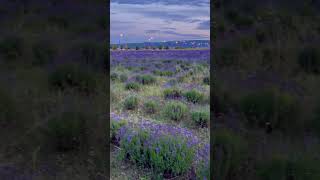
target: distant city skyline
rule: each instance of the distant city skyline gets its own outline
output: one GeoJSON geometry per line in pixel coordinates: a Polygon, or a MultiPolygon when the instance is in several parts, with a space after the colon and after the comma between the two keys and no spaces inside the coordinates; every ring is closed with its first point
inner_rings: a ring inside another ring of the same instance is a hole
{"type": "Polygon", "coordinates": [[[184,0],[186,1],[177,0],[111,0],[110,11],[111,20],[110,23],[111,28],[110,31],[111,38],[109,42],[113,44],[124,43],[158,42],[190,40],[210,40],[210,4],[209,0],[184,0]]]}

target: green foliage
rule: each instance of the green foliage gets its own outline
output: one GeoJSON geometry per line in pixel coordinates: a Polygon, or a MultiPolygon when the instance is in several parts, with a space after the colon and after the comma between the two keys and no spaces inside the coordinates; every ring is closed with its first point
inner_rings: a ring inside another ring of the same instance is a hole
{"type": "Polygon", "coordinates": [[[80,57],[83,62],[85,62],[85,64],[90,65],[88,64],[92,65],[102,59],[101,57],[102,51],[102,49],[100,45],[93,41],[85,41],[87,42],[83,42],[79,45],[79,49],[81,56],[82,57],[80,57]]]}
{"type": "Polygon", "coordinates": [[[61,151],[77,150],[80,146],[81,144],[86,143],[86,133],[87,129],[86,125],[87,117],[84,112],[83,112],[71,110],[70,111],[66,111],[58,114],[54,117],[52,118],[48,121],[47,134],[48,142],[49,142],[55,146],[56,150],[61,151]]]}
{"type": "Polygon", "coordinates": [[[182,91],[179,89],[175,87],[171,88],[168,88],[163,91],[164,97],[167,99],[173,99],[180,98],[182,95],[182,91]]]}
{"type": "Polygon", "coordinates": [[[120,81],[123,82],[127,81],[128,77],[126,74],[121,74],[120,77],[120,81]]]}
{"type": "Polygon", "coordinates": [[[318,48],[319,47],[307,47],[303,49],[302,49],[298,57],[298,63],[303,70],[308,73],[319,73],[320,71],[320,52],[318,48]]]}
{"type": "Polygon", "coordinates": [[[153,114],[157,112],[158,110],[158,106],[157,102],[153,100],[150,100],[144,103],[144,108],[145,112],[149,114],[153,114]]]}
{"type": "Polygon", "coordinates": [[[189,101],[193,103],[198,103],[202,101],[203,101],[204,97],[204,95],[200,92],[194,89],[191,90],[184,93],[184,97],[189,101]]]}
{"type": "Polygon", "coordinates": [[[123,126],[127,125],[127,121],[123,120],[117,121],[112,120],[110,126],[110,137],[111,139],[115,138],[116,135],[119,129],[123,126]]]}
{"type": "Polygon", "coordinates": [[[177,101],[171,101],[167,103],[164,108],[164,113],[166,117],[172,120],[179,121],[183,119],[187,114],[188,109],[186,105],[181,102],[177,101]]]}
{"type": "Polygon", "coordinates": [[[312,121],[311,125],[313,130],[317,135],[319,138],[320,136],[320,102],[318,99],[318,101],[315,108],[314,107],[312,121]]]}
{"type": "Polygon", "coordinates": [[[306,158],[290,159],[286,157],[280,156],[274,156],[272,159],[264,162],[261,162],[258,168],[257,173],[261,180],[274,180],[272,179],[283,180],[291,179],[300,180],[317,180],[320,178],[320,174],[319,172],[320,170],[319,161],[318,161],[314,159],[306,158]]]}
{"type": "Polygon", "coordinates": [[[209,123],[210,119],[210,112],[206,110],[196,110],[198,111],[193,111],[191,114],[192,121],[197,125],[201,127],[207,127],[209,123]]]}
{"type": "Polygon", "coordinates": [[[149,132],[140,130],[136,133],[127,133],[121,143],[120,148],[121,146],[120,158],[124,159],[128,159],[133,162],[143,167],[147,167],[151,166],[154,174],[158,174],[163,176],[168,173],[172,176],[176,176],[186,172],[190,170],[194,156],[194,149],[187,146],[187,142],[183,139],[178,137],[174,137],[169,135],[164,135],[155,139],[152,139],[152,145],[150,146],[145,145],[143,142],[150,141],[151,139],[149,132]]]}
{"type": "Polygon", "coordinates": [[[207,76],[203,78],[203,83],[207,85],[210,85],[210,78],[211,77],[207,76]]]}
{"type": "Polygon", "coordinates": [[[125,86],[126,89],[129,90],[133,90],[137,91],[140,90],[140,84],[139,84],[135,82],[128,82],[125,86]]]}
{"type": "Polygon", "coordinates": [[[43,65],[49,63],[51,63],[55,57],[57,53],[57,49],[50,41],[46,40],[42,40],[33,45],[33,48],[32,48],[34,56],[35,60],[34,58],[33,64],[38,65],[43,65]]]}
{"type": "Polygon", "coordinates": [[[152,72],[156,75],[163,76],[173,76],[174,74],[174,72],[170,71],[163,71],[159,70],[155,70],[152,72]]]}
{"type": "Polygon", "coordinates": [[[250,16],[242,14],[235,10],[229,10],[226,12],[226,16],[228,19],[229,20],[237,26],[239,27],[244,26],[248,27],[249,26],[253,25],[254,21],[254,19],[250,16]]]}
{"type": "Polygon", "coordinates": [[[112,72],[110,75],[110,77],[111,81],[115,81],[119,79],[119,75],[115,72],[112,72]]]}
{"type": "Polygon", "coordinates": [[[213,170],[212,175],[213,179],[230,179],[234,173],[235,174],[239,173],[239,168],[242,162],[246,157],[247,147],[247,143],[238,135],[232,133],[232,132],[222,129],[218,130],[216,130],[213,137],[213,159],[215,163],[213,163],[213,170]]]}
{"type": "Polygon", "coordinates": [[[62,15],[51,15],[49,16],[48,17],[48,23],[51,25],[56,26],[63,29],[68,28],[70,24],[68,19],[66,19],[68,18],[62,15]]]}
{"type": "Polygon", "coordinates": [[[140,75],[136,76],[136,78],[137,82],[138,82],[144,85],[153,84],[156,82],[156,78],[154,76],[147,74],[143,74],[145,75],[140,75]]]}
{"type": "Polygon", "coordinates": [[[0,127],[6,126],[15,122],[16,122],[19,117],[19,115],[17,107],[15,102],[12,96],[5,90],[1,87],[0,90],[0,127]]]}
{"type": "Polygon", "coordinates": [[[284,130],[293,130],[300,125],[298,121],[299,117],[299,109],[298,102],[293,96],[275,91],[271,90],[264,90],[260,91],[254,92],[242,98],[240,104],[241,109],[248,121],[249,125],[256,126],[265,127],[266,122],[270,122],[276,128],[284,130]]]}
{"type": "Polygon", "coordinates": [[[126,98],[124,102],[124,105],[125,109],[130,110],[136,109],[138,106],[139,101],[138,97],[134,96],[130,96],[126,98]]]}
{"type": "Polygon", "coordinates": [[[95,92],[97,85],[95,73],[91,71],[72,64],[68,64],[57,67],[54,71],[49,74],[49,83],[55,88],[59,89],[64,90],[68,88],[74,88],[82,92],[91,93],[95,92]]]}
{"type": "Polygon", "coordinates": [[[14,60],[18,58],[23,56],[25,50],[24,47],[24,39],[18,36],[14,35],[11,35],[6,37],[0,41],[0,54],[7,60],[14,60]]]}
{"type": "Polygon", "coordinates": [[[221,48],[217,48],[216,59],[215,64],[220,67],[228,67],[233,66],[238,64],[238,50],[234,47],[225,47],[221,48]]]}

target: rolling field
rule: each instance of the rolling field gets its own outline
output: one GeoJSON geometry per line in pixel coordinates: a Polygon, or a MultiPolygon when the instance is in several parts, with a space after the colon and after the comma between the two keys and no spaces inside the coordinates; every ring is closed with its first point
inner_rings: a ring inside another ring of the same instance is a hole
{"type": "Polygon", "coordinates": [[[111,51],[110,100],[111,126],[110,137],[112,141],[111,162],[111,179],[148,179],[152,178],[163,179],[179,179],[192,178],[209,179],[209,140],[210,116],[209,105],[210,83],[209,66],[210,50],[162,50],[160,51],[111,51]]]}

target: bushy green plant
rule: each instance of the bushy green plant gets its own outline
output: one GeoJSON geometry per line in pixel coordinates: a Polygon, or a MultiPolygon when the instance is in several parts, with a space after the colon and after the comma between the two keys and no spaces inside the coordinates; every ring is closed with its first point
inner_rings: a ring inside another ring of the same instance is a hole
{"type": "Polygon", "coordinates": [[[213,163],[213,171],[211,176],[215,179],[229,179],[234,174],[240,173],[239,172],[239,168],[243,160],[246,158],[247,144],[239,135],[234,134],[228,130],[220,129],[221,130],[216,130],[213,137],[213,159],[215,163],[213,163]]]}
{"type": "Polygon", "coordinates": [[[137,91],[140,90],[140,84],[139,84],[135,82],[128,82],[125,86],[126,89],[129,90],[133,90],[137,91]]]}
{"type": "Polygon", "coordinates": [[[69,88],[75,88],[82,92],[91,93],[95,92],[96,86],[97,86],[95,73],[89,70],[81,68],[82,67],[70,64],[66,64],[68,65],[64,65],[57,67],[54,71],[49,74],[49,83],[55,88],[57,88],[63,90],[69,88]]]}
{"type": "Polygon", "coordinates": [[[60,15],[50,15],[49,17],[48,15],[48,20],[49,24],[54,25],[60,28],[68,28],[70,24],[69,22],[69,18],[68,20],[67,17],[60,15]]]}
{"type": "Polygon", "coordinates": [[[147,74],[143,75],[140,75],[136,76],[136,78],[137,82],[138,82],[144,85],[150,84],[154,84],[156,82],[156,78],[154,76],[147,74]]]}
{"type": "Polygon", "coordinates": [[[308,73],[319,73],[320,71],[320,50],[317,48],[319,47],[304,47],[299,54],[298,59],[298,63],[303,70],[308,73]]]}
{"type": "Polygon", "coordinates": [[[240,104],[241,109],[248,121],[249,125],[256,126],[264,127],[267,122],[271,123],[273,127],[284,130],[295,130],[302,124],[299,124],[299,109],[298,102],[293,96],[275,91],[271,90],[263,90],[261,91],[254,92],[242,98],[240,104]]]}
{"type": "Polygon", "coordinates": [[[100,54],[102,49],[100,45],[95,42],[87,41],[89,42],[83,42],[83,43],[79,45],[79,49],[81,56],[81,58],[87,65],[90,64],[96,63],[100,56],[100,54]]]}
{"type": "Polygon", "coordinates": [[[158,106],[157,102],[153,100],[150,100],[146,102],[145,101],[144,106],[145,112],[149,114],[153,114],[157,112],[158,110],[158,106]]]}
{"type": "Polygon", "coordinates": [[[123,82],[127,81],[128,77],[126,74],[121,74],[120,77],[120,81],[123,82]]]}
{"type": "Polygon", "coordinates": [[[261,180],[267,180],[280,179],[287,180],[285,179],[306,180],[304,179],[312,180],[316,180],[320,178],[319,169],[320,171],[319,161],[310,158],[306,158],[290,159],[286,157],[280,156],[274,156],[272,159],[264,162],[261,162],[259,166],[258,165],[257,173],[261,180]]]}
{"type": "Polygon", "coordinates": [[[180,98],[182,95],[182,91],[179,89],[175,87],[171,88],[168,88],[163,91],[164,97],[168,99],[170,98],[171,99],[180,98]]]}
{"type": "Polygon", "coordinates": [[[32,63],[36,65],[41,65],[46,64],[52,62],[57,53],[57,49],[50,41],[46,40],[42,40],[33,45],[33,48],[32,48],[34,56],[34,60],[32,63]]]}
{"type": "Polygon", "coordinates": [[[120,147],[121,147],[120,158],[124,159],[128,159],[133,162],[141,166],[146,167],[151,167],[154,173],[162,175],[164,177],[169,174],[172,176],[180,175],[190,170],[194,156],[194,149],[187,146],[187,142],[183,139],[178,137],[174,137],[169,135],[164,135],[152,140],[152,145],[150,146],[145,145],[144,142],[151,140],[150,132],[142,130],[138,130],[137,133],[127,133],[121,142],[120,147]]]}
{"type": "Polygon", "coordinates": [[[2,86],[0,89],[0,127],[2,126],[6,126],[13,123],[13,122],[17,121],[17,118],[19,118],[19,114],[17,110],[18,110],[16,106],[15,102],[12,96],[7,91],[2,89],[2,86]]]}
{"type": "Polygon", "coordinates": [[[119,129],[123,126],[127,125],[127,121],[123,120],[116,121],[112,120],[111,119],[110,128],[110,136],[111,140],[114,139],[119,129]]]}
{"type": "Polygon", "coordinates": [[[202,101],[203,101],[204,97],[204,95],[200,92],[194,89],[191,90],[184,93],[184,97],[189,101],[193,103],[198,103],[202,101]]]}
{"type": "Polygon", "coordinates": [[[225,47],[221,48],[218,48],[216,52],[216,58],[215,63],[217,66],[224,67],[228,67],[233,66],[237,64],[238,64],[238,59],[237,54],[238,56],[238,50],[234,47],[225,47]]]}
{"type": "Polygon", "coordinates": [[[166,117],[172,120],[179,121],[183,119],[187,114],[188,109],[186,105],[181,102],[177,101],[171,101],[167,103],[164,108],[164,113],[166,117]]]}
{"type": "Polygon", "coordinates": [[[207,85],[210,85],[210,78],[211,77],[207,76],[203,78],[203,83],[207,85]]]}
{"type": "Polygon", "coordinates": [[[111,81],[115,81],[119,79],[119,75],[115,72],[112,72],[110,75],[110,77],[111,81]]]}
{"type": "Polygon", "coordinates": [[[264,127],[264,126],[266,122],[271,120],[274,115],[275,109],[275,95],[273,91],[261,91],[263,92],[258,92],[252,93],[242,98],[240,104],[241,111],[243,112],[248,121],[249,125],[264,127]]]}
{"type": "Polygon", "coordinates": [[[313,115],[312,119],[311,126],[316,135],[320,137],[320,102],[319,99],[316,105],[316,106],[313,111],[313,115]]]}
{"type": "Polygon", "coordinates": [[[23,56],[24,52],[24,39],[18,36],[14,36],[12,35],[6,37],[0,41],[0,54],[7,60],[14,60],[18,58],[23,56]]]}
{"type": "Polygon", "coordinates": [[[155,70],[152,72],[156,75],[163,76],[170,76],[174,75],[174,72],[172,71],[167,71],[155,70]]]}
{"type": "Polygon", "coordinates": [[[124,105],[125,109],[130,110],[136,109],[138,107],[138,103],[139,103],[138,97],[134,96],[131,96],[127,97],[124,101],[124,105]]]}
{"type": "Polygon", "coordinates": [[[71,110],[71,111],[62,112],[61,114],[58,114],[54,117],[50,119],[49,118],[47,132],[48,137],[48,141],[55,146],[56,149],[60,151],[77,150],[80,146],[82,144],[86,142],[86,124],[87,118],[85,114],[79,111],[75,111],[71,110]]]}
{"type": "Polygon", "coordinates": [[[193,122],[197,125],[201,127],[207,127],[209,123],[210,119],[210,112],[206,110],[199,110],[191,112],[191,117],[193,122]]]}

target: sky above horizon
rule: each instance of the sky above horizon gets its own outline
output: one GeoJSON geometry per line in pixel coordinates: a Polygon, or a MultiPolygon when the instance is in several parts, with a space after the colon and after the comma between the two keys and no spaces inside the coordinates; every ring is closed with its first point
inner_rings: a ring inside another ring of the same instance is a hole
{"type": "Polygon", "coordinates": [[[112,44],[114,43],[155,42],[189,40],[210,40],[210,0],[130,0],[111,0],[110,9],[110,40],[112,44]]]}

